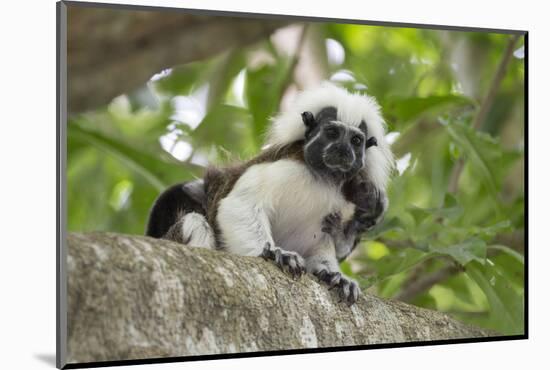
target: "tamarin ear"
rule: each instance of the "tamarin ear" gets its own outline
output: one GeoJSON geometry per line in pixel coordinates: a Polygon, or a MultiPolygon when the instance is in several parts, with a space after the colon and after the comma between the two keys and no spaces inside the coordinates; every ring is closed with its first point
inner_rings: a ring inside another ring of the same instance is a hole
{"type": "Polygon", "coordinates": [[[306,111],[301,114],[303,123],[306,127],[305,134],[305,138],[306,140],[310,138],[311,134],[317,126],[317,122],[314,117],[312,113],[313,112],[306,111]]]}
{"type": "Polygon", "coordinates": [[[365,147],[365,149],[367,149],[372,146],[377,146],[377,141],[376,137],[373,136],[366,140],[365,147]]]}
{"type": "Polygon", "coordinates": [[[313,128],[315,124],[315,120],[314,116],[311,112],[307,111],[306,111],[301,114],[301,115],[303,122],[308,129],[309,129],[313,128]]]}

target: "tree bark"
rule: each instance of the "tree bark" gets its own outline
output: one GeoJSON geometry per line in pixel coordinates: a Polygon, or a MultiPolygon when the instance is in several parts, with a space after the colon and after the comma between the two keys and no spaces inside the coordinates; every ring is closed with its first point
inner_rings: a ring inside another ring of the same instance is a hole
{"type": "Polygon", "coordinates": [[[259,351],[345,346],[492,336],[491,332],[461,323],[441,313],[365,294],[351,307],[339,302],[338,296],[307,274],[296,281],[268,261],[255,257],[244,257],[218,251],[188,247],[174,242],[143,237],[109,233],[69,233],[67,267],[68,275],[68,363],[105,361],[259,351]]]}
{"type": "Polygon", "coordinates": [[[68,108],[70,113],[80,112],[96,108],[107,103],[116,96],[132,92],[144,84],[156,73],[168,68],[194,61],[204,59],[231,48],[244,46],[268,36],[276,29],[288,23],[284,21],[217,16],[203,16],[179,11],[93,8],[69,2],[67,17],[68,108]]]}

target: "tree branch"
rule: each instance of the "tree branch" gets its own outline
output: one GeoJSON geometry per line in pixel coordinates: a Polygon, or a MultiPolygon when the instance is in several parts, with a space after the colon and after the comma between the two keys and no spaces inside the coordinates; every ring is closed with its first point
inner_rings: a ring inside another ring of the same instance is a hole
{"type": "Polygon", "coordinates": [[[174,242],[143,237],[109,233],[69,234],[68,238],[67,268],[68,280],[68,359],[68,363],[136,359],[156,357],[202,355],[220,353],[264,351],[360,345],[493,336],[492,332],[461,323],[441,313],[366,294],[352,307],[340,302],[336,294],[307,274],[296,281],[273,264],[256,257],[245,257],[199,248],[190,248],[174,242]]]}
{"type": "Polygon", "coordinates": [[[419,294],[428,290],[435,285],[448,279],[459,272],[464,270],[457,265],[453,263],[430,274],[412,281],[394,298],[404,302],[409,302],[419,294]]]}
{"type": "Polygon", "coordinates": [[[71,4],[68,8],[68,94],[69,112],[74,113],[96,108],[107,103],[116,96],[133,91],[147,82],[154,74],[171,67],[207,58],[233,47],[241,47],[268,36],[276,29],[289,24],[284,21],[239,18],[222,16],[199,16],[180,12],[95,8],[81,7],[71,4]]]}

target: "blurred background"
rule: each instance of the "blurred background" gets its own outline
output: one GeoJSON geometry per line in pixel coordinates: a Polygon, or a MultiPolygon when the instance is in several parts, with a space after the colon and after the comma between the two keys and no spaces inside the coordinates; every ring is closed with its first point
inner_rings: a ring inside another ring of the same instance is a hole
{"type": "Polygon", "coordinates": [[[343,271],[359,281],[364,291],[447,313],[460,320],[508,334],[524,333],[524,260],[525,240],[524,217],[524,36],[493,33],[451,31],[298,21],[292,18],[278,20],[170,12],[83,8],[71,4],[68,8],[68,99],[67,186],[69,231],[108,231],[143,235],[149,208],[162,190],[172,184],[201,176],[206,166],[255,155],[260,150],[270,118],[290,104],[298,91],[328,79],[346,88],[374,96],[381,105],[388,127],[388,136],[397,160],[397,170],[389,187],[390,207],[384,222],[371,232],[342,266],[343,271]]]}

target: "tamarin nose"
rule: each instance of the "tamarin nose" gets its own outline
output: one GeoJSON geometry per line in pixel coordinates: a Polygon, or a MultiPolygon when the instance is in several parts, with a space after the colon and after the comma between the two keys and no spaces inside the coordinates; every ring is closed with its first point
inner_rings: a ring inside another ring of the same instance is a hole
{"type": "Polygon", "coordinates": [[[338,156],[347,161],[351,160],[353,155],[351,151],[347,145],[339,145],[337,151],[338,156]]]}

